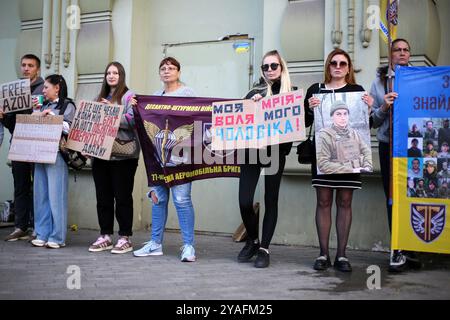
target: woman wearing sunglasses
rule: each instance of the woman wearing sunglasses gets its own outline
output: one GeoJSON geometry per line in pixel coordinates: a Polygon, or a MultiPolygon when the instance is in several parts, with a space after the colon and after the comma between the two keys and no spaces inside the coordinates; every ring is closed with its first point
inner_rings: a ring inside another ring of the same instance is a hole
{"type": "MultiPolygon", "coordinates": [[[[277,223],[278,207],[278,197],[282,174],[285,165],[286,157],[292,147],[292,143],[284,143],[279,145],[269,146],[267,152],[270,158],[270,164],[266,165],[259,153],[259,151],[254,149],[246,149],[246,161],[241,167],[241,173],[239,183],[239,202],[241,215],[248,235],[248,239],[244,247],[238,255],[238,262],[249,262],[253,256],[257,255],[254,266],[258,268],[267,268],[270,262],[268,249],[277,223]],[[262,168],[272,166],[271,168],[277,171],[273,174],[266,173],[265,178],[265,213],[263,223],[261,243],[260,244],[258,232],[259,228],[258,218],[253,209],[253,205],[254,195],[259,178],[260,173],[262,168]],[[253,157],[249,154],[253,152],[258,152],[257,157],[253,157]]],[[[251,99],[257,102],[264,97],[284,93],[291,91],[291,82],[286,63],[277,51],[273,50],[266,53],[263,58],[261,67],[262,75],[259,83],[246,95],[245,99],[251,99]]]]}
{"type": "MultiPolygon", "coordinates": [[[[329,239],[331,227],[331,211],[332,207],[334,190],[336,190],[336,197],[337,213],[336,220],[337,242],[337,252],[334,264],[334,268],[343,272],[352,272],[351,266],[345,252],[348,240],[351,225],[352,215],[352,198],[354,189],[361,189],[361,179],[359,173],[336,174],[329,174],[317,175],[317,168],[316,157],[313,157],[311,168],[312,174],[312,185],[316,190],[317,201],[316,208],[316,224],[320,247],[320,256],[315,260],[314,267],[315,270],[325,270],[331,266],[329,251],[329,239]]],[[[304,102],[305,108],[305,125],[308,127],[314,123],[314,108],[320,105],[320,100],[312,95],[322,93],[356,92],[365,91],[363,87],[356,84],[352,62],[348,53],[340,49],[335,49],[328,56],[325,65],[325,76],[324,83],[314,83],[307,91],[304,102]]],[[[373,98],[366,94],[363,97],[364,102],[370,107],[373,103],[373,98]]]]}

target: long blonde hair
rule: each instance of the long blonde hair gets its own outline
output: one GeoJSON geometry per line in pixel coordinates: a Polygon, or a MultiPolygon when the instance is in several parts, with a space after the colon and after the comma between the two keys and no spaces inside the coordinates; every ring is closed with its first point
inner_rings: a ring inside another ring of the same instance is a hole
{"type": "MultiPolygon", "coordinates": [[[[263,63],[265,58],[269,56],[276,56],[278,60],[280,63],[281,69],[281,73],[280,80],[281,84],[280,89],[280,93],[284,93],[292,91],[291,81],[289,73],[287,66],[287,64],[283,58],[281,56],[277,50],[273,50],[268,52],[263,56],[261,66],[263,63]]],[[[267,85],[267,92],[266,96],[270,96],[273,95],[271,88],[271,85],[274,83],[268,79],[264,76],[264,72],[262,72],[262,77],[267,85]]]]}

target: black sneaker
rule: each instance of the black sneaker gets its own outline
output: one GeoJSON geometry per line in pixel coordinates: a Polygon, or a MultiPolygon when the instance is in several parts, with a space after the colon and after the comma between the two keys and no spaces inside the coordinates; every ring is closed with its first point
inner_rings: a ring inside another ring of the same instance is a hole
{"type": "Polygon", "coordinates": [[[323,271],[331,267],[331,262],[329,256],[323,255],[316,258],[313,268],[319,271],[323,271]]]}
{"type": "Polygon", "coordinates": [[[257,253],[260,246],[260,244],[258,240],[256,240],[248,239],[245,245],[238,255],[237,259],[239,263],[240,262],[249,262],[252,257],[257,253]]]}
{"type": "Polygon", "coordinates": [[[270,258],[269,253],[265,250],[261,248],[258,251],[256,259],[254,265],[257,268],[265,268],[269,266],[270,262],[270,258]]]}
{"type": "Polygon", "coordinates": [[[391,250],[390,262],[388,271],[394,273],[398,273],[403,271],[406,269],[407,265],[406,266],[407,261],[406,257],[401,250],[393,250],[392,252],[391,250]]]}
{"type": "Polygon", "coordinates": [[[349,262],[348,258],[344,257],[336,257],[334,264],[334,268],[339,271],[344,272],[351,272],[352,270],[351,264],[349,262]]]}

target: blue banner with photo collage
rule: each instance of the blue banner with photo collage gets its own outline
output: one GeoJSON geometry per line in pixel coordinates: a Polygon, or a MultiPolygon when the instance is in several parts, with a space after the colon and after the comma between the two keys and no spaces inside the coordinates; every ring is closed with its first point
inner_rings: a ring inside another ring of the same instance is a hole
{"type": "Polygon", "coordinates": [[[449,222],[450,200],[450,173],[449,169],[450,157],[449,149],[450,139],[450,129],[449,125],[450,111],[450,67],[398,67],[395,72],[395,86],[394,91],[399,94],[394,104],[393,119],[393,211],[392,248],[428,252],[450,253],[450,226],[449,222]]]}

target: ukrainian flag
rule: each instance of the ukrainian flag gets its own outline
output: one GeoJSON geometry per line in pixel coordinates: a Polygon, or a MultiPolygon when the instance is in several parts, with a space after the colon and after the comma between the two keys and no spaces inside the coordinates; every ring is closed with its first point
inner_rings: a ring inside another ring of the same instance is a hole
{"type": "Polygon", "coordinates": [[[393,198],[392,233],[391,249],[397,249],[426,252],[445,253],[450,253],[450,195],[448,187],[448,174],[444,162],[450,163],[450,157],[442,153],[430,158],[425,151],[428,141],[433,142],[439,152],[439,137],[446,129],[444,124],[450,116],[450,66],[442,67],[398,67],[395,72],[396,78],[394,91],[398,93],[398,99],[394,102],[393,125],[393,198]],[[433,126],[437,133],[437,137],[429,138],[425,135],[426,125],[428,121],[433,121],[433,126]],[[414,124],[421,129],[421,135],[413,135],[408,132],[414,124]],[[412,171],[412,164],[417,158],[421,164],[419,173],[412,171]],[[418,145],[420,152],[413,145],[418,145]]]}
{"type": "Polygon", "coordinates": [[[397,38],[398,13],[398,9],[399,1],[397,0],[380,0],[380,35],[386,44],[387,43],[391,42],[397,38]],[[389,32],[389,28],[388,24],[390,24],[390,34],[389,32]]]}

